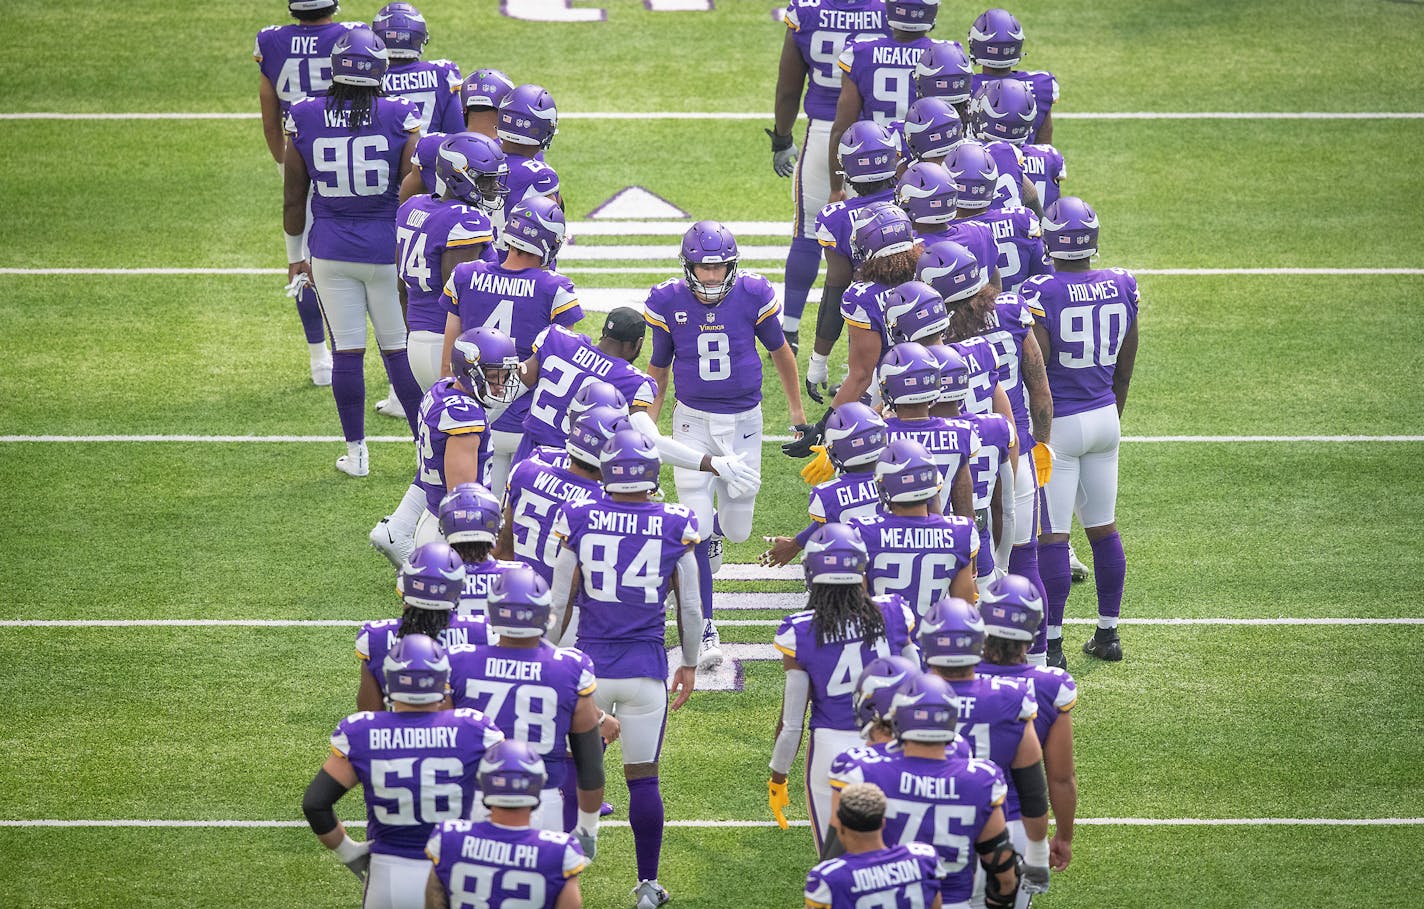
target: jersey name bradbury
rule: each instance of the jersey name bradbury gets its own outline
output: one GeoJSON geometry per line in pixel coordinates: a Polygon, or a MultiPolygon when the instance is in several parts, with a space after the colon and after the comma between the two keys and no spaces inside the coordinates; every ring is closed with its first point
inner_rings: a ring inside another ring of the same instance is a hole
{"type": "Polygon", "coordinates": [[[374,750],[415,749],[452,749],[457,747],[457,736],[459,729],[452,727],[432,727],[430,728],[379,728],[369,730],[369,749],[374,750]]]}

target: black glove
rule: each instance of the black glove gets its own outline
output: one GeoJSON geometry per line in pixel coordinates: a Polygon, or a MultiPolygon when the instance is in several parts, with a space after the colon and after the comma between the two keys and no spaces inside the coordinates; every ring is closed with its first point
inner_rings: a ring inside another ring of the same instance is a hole
{"type": "Polygon", "coordinates": [[[806,458],[812,455],[811,447],[820,443],[824,436],[825,427],[832,412],[829,408],[817,424],[798,424],[792,428],[800,434],[800,438],[783,444],[782,448],[783,454],[795,458],[806,458]]]}
{"type": "Polygon", "coordinates": [[[773,169],[777,176],[785,178],[793,174],[799,151],[791,135],[782,136],[777,134],[771,129],[765,129],[766,133],[770,137],[773,156],[773,169]]]}

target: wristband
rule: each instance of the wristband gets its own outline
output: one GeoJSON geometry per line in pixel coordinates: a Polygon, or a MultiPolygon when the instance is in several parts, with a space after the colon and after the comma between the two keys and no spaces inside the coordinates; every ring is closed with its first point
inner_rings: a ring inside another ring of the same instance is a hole
{"type": "Polygon", "coordinates": [[[1027,865],[1042,867],[1049,866],[1049,846],[1047,840],[1044,840],[1029,840],[1026,845],[1024,856],[1024,860],[1027,865]]]}
{"type": "Polygon", "coordinates": [[[367,849],[367,844],[354,841],[347,834],[334,850],[343,863],[349,863],[361,857],[367,849]]]}
{"type": "Polygon", "coordinates": [[[296,235],[284,234],[288,264],[295,264],[303,261],[306,257],[303,251],[303,236],[300,234],[296,235]]]}

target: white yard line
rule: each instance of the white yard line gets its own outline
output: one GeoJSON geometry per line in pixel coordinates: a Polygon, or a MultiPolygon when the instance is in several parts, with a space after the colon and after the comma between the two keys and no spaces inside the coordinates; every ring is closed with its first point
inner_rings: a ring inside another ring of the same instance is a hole
{"type": "MultiPolygon", "coordinates": [[[[179,434],[122,434],[100,435],[35,434],[31,435],[0,435],[0,444],[35,443],[112,443],[267,444],[289,443],[298,444],[329,444],[343,441],[342,437],[307,435],[201,435],[179,434]]],[[[1424,443],[1423,435],[1171,435],[1167,436],[1123,436],[1122,443],[1175,444],[1258,443],[1275,444],[1322,443],[1344,444],[1367,443],[1424,443]]],[[[410,436],[367,436],[367,443],[410,443],[410,436]]],[[[778,444],[791,441],[790,435],[764,435],[763,444],[778,444]]]]}
{"type": "MultiPolygon", "coordinates": [[[[93,629],[122,628],[342,628],[361,626],[365,620],[341,619],[308,620],[260,619],[16,619],[0,621],[0,628],[70,628],[93,629]]],[[[1159,626],[1424,626],[1424,617],[1281,617],[1253,618],[1216,617],[1184,618],[1128,618],[1120,619],[1123,625],[1159,626]]],[[[795,611],[805,607],[805,594],[717,593],[718,601],[732,600],[734,605],[718,605],[718,612],[732,612],[758,609],[795,611]]],[[[718,627],[774,627],[780,623],[778,619],[756,620],[718,619],[718,627]]],[[[1066,625],[1095,625],[1097,620],[1090,618],[1066,618],[1066,625]]]]}
{"type": "MultiPolygon", "coordinates": [[[[1206,111],[1200,112],[1090,112],[1054,111],[1054,120],[1080,119],[1085,120],[1405,120],[1424,119],[1424,112],[1309,112],[1287,111],[1265,112],[1206,111]]],[[[108,120],[257,120],[260,115],[256,112],[49,112],[0,112],[0,120],[56,120],[67,121],[108,120]]],[[[661,112],[571,111],[560,113],[560,119],[568,120],[771,120],[772,114],[759,112],[695,111],[661,112]]]]}
{"type": "MultiPolygon", "coordinates": [[[[1424,817],[1388,818],[1183,818],[1104,817],[1100,818],[1078,818],[1075,824],[1093,826],[1206,826],[1210,827],[1247,826],[1340,826],[1353,827],[1376,826],[1424,826],[1424,817]]],[[[0,827],[13,828],[198,828],[231,829],[307,828],[305,820],[197,820],[175,819],[0,819],[0,827]]],[[[668,820],[665,826],[676,828],[770,828],[778,825],[773,820],[668,820]]],[[[604,820],[599,825],[606,828],[628,828],[628,821],[604,820]]],[[[346,820],[343,826],[365,828],[366,822],[362,820],[346,820]]],[[[792,827],[808,827],[808,820],[790,820],[792,827]]]]}

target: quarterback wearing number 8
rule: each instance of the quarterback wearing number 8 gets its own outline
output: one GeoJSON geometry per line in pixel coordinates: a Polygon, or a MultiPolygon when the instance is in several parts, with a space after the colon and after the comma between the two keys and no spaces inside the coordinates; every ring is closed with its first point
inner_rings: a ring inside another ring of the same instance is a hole
{"type": "Polygon", "coordinates": [[[1125,557],[1115,521],[1121,414],[1124,408],[1137,352],[1137,318],[1140,300],[1136,279],[1122,268],[1094,269],[1090,263],[1098,248],[1099,221],[1095,211],[1078,197],[1064,196],[1045,211],[1043,221],[1046,246],[1057,273],[1029,278],[1021,294],[1035,317],[1034,335],[1042,351],[1053,396],[1052,438],[1055,463],[1046,488],[1046,515],[1040,538],[1040,573],[1047,598],[1047,618],[1050,665],[1060,665],[1063,613],[1071,583],[1068,538],[1071,518],[1076,510],[1093,550],[1099,626],[1083,652],[1109,661],[1123,659],[1117,628],[1125,582],[1125,557]]]}
{"type": "MultiPolygon", "coordinates": [[[[779,322],[780,308],[772,285],[761,275],[739,270],[737,241],[726,227],[714,221],[700,221],[685,233],[680,252],[685,277],[668,280],[652,288],[643,308],[654,342],[648,373],[661,391],[650,412],[656,420],[671,372],[677,400],[672,423],[672,439],[709,456],[741,455],[748,466],[759,472],[762,446],[762,363],[757,351],[758,342],[769,352],[790,407],[791,423],[804,424],[796,362],[779,322]]],[[[718,636],[712,621],[712,576],[722,537],[738,543],[750,538],[758,481],[749,483],[679,466],[673,471],[680,501],[695,513],[704,540],[696,549],[704,620],[701,668],[713,668],[721,661],[718,636]]]]}

